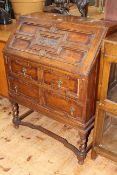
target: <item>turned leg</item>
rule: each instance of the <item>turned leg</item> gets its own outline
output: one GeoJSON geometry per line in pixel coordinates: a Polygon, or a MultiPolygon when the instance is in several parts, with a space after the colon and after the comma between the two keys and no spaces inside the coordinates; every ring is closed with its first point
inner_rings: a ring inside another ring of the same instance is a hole
{"type": "Polygon", "coordinates": [[[79,150],[80,152],[78,158],[78,162],[81,166],[84,162],[85,157],[86,159],[86,154],[87,140],[87,135],[82,133],[79,133],[80,137],[80,143],[79,150]]]}
{"type": "Polygon", "coordinates": [[[20,123],[19,114],[19,105],[17,103],[13,102],[12,101],[12,106],[13,118],[12,122],[13,122],[15,128],[18,128],[20,123]]]}

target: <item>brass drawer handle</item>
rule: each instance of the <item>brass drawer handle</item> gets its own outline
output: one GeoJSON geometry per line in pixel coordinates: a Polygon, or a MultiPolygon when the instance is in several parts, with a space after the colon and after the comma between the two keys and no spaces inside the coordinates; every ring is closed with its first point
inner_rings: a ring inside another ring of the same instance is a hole
{"type": "Polygon", "coordinates": [[[16,85],[14,88],[15,90],[16,95],[18,92],[18,86],[16,85]]]}
{"type": "Polygon", "coordinates": [[[62,80],[58,80],[57,83],[57,84],[60,89],[63,83],[62,80]]]}
{"type": "Polygon", "coordinates": [[[21,72],[23,72],[21,73],[25,76],[27,72],[27,69],[24,67],[23,67],[21,72]]]}
{"type": "Polygon", "coordinates": [[[74,111],[75,113],[75,109],[72,105],[70,108],[70,113],[73,117],[74,111]]]}
{"type": "Polygon", "coordinates": [[[40,56],[46,56],[46,51],[44,50],[40,50],[39,52],[40,56]]]}

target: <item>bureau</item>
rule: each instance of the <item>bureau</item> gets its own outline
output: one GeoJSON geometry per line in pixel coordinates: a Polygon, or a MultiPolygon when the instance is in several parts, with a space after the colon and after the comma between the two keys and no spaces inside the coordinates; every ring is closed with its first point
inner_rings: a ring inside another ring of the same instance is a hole
{"type": "Polygon", "coordinates": [[[21,17],[15,32],[10,38],[4,51],[4,55],[6,67],[9,90],[9,98],[13,107],[13,122],[16,127],[23,125],[38,129],[50,135],[64,143],[64,145],[73,150],[77,156],[80,164],[83,164],[87,152],[90,148],[91,144],[87,145],[87,139],[90,131],[94,124],[94,119],[96,95],[96,91],[98,76],[98,64],[100,56],[100,50],[102,39],[110,32],[112,33],[117,27],[116,23],[91,20],[92,19],[86,19],[70,16],[63,16],[52,14],[39,13],[21,17]],[[47,130],[39,126],[33,126],[30,124],[23,121],[23,118],[33,111],[37,111],[63,123],[71,126],[77,128],[80,136],[80,144],[78,148],[70,144],[66,140],[47,130]],[[22,116],[19,116],[19,103],[31,109],[27,113],[22,116]]]}

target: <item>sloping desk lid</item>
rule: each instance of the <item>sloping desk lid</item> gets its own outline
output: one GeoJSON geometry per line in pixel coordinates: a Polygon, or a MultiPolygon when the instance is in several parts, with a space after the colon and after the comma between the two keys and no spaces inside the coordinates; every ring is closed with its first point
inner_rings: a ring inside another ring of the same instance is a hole
{"type": "Polygon", "coordinates": [[[96,57],[99,53],[101,42],[107,31],[107,28],[101,23],[98,25],[94,25],[94,22],[88,20],[88,22],[84,19],[78,18],[71,16],[64,17],[64,16],[49,14],[49,15],[44,13],[32,16],[25,16],[21,18],[18,26],[16,30],[10,39],[5,50],[6,53],[10,53],[30,60],[34,60],[39,63],[50,66],[63,69],[64,70],[76,74],[82,75],[86,75],[90,72],[91,66],[94,62],[96,57]]]}

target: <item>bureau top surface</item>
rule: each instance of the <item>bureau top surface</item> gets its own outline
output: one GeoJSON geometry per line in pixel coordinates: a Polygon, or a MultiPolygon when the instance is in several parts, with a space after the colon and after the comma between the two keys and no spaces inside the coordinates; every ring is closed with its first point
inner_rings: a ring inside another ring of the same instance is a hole
{"type": "Polygon", "coordinates": [[[21,18],[15,32],[10,38],[6,47],[5,52],[6,54],[10,54],[18,56],[22,59],[26,59],[37,62],[41,64],[60,69],[76,74],[87,76],[90,71],[93,64],[100,50],[102,40],[105,36],[109,28],[114,29],[114,26],[117,26],[115,23],[99,21],[88,19],[87,20],[82,18],[70,16],[64,16],[52,14],[39,13],[41,14],[36,14],[25,16],[21,18]]]}

